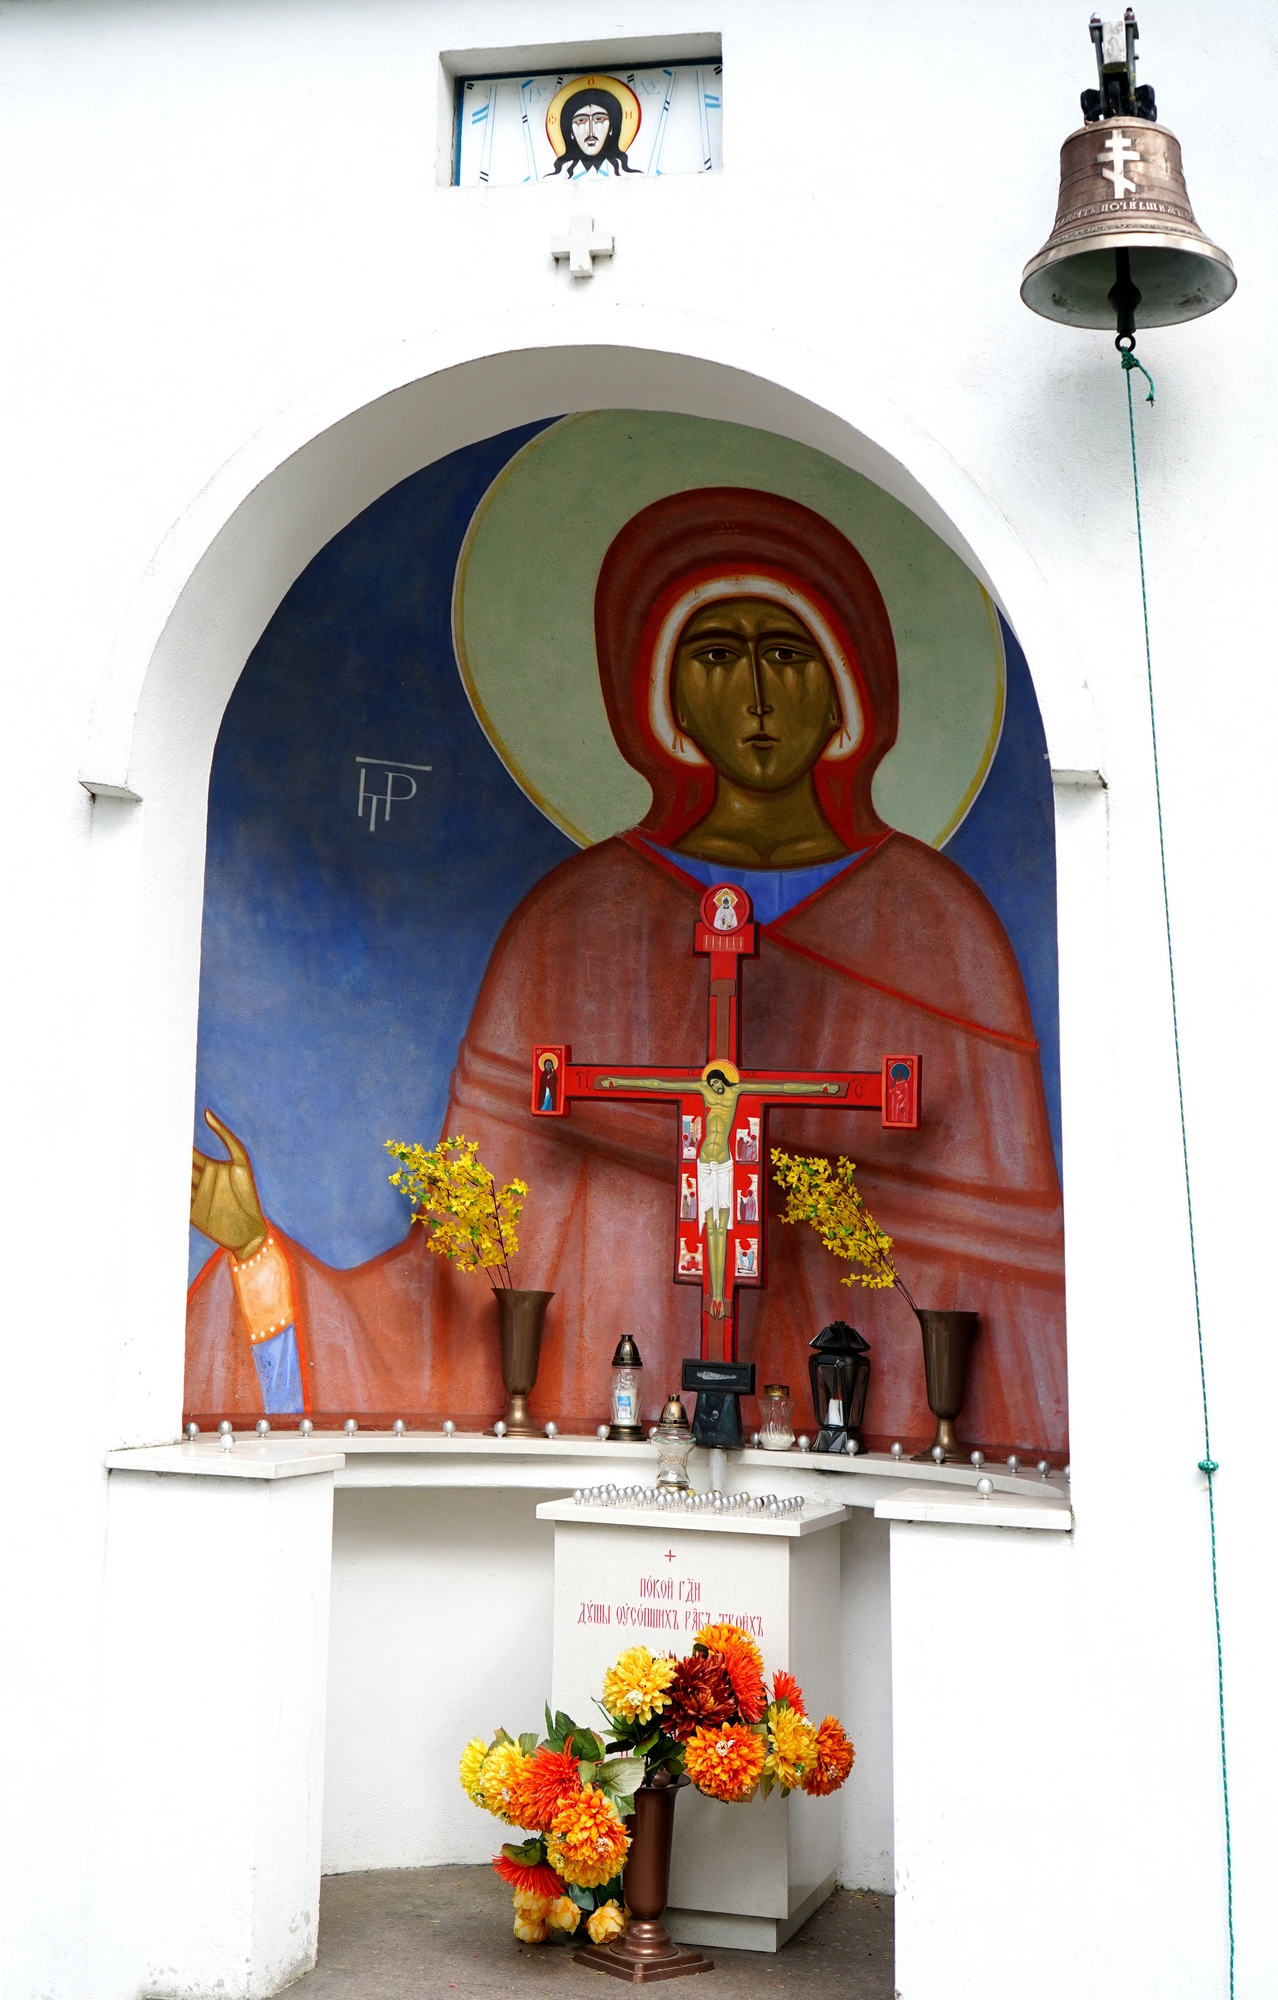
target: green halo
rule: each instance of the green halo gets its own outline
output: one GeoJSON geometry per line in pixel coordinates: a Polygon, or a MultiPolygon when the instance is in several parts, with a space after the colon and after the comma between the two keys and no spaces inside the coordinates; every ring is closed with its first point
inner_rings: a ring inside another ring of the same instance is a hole
{"type": "Polygon", "coordinates": [[[939,848],[950,838],[976,800],[997,748],[1004,715],[1005,666],[999,622],[988,595],[957,556],[918,518],[868,480],[804,444],[734,424],[665,413],[606,410],[567,417],[533,438],[503,469],[476,508],[461,552],[454,586],[453,621],[457,660],[473,709],[496,753],[530,800],[583,848],[641,821],[651,803],[648,783],[623,760],[609,728],[598,677],[592,618],[596,581],[607,547],[627,521],[653,501],[693,486],[755,487],[787,496],[824,516],[858,548],[876,578],[891,618],[900,674],[899,737],[875,776],[874,803],[885,822],[939,848]]]}

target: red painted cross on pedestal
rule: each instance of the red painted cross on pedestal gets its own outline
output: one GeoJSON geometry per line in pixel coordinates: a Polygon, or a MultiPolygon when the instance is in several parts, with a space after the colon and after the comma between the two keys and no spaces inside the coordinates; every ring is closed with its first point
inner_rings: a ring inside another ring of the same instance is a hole
{"type": "Polygon", "coordinates": [[[675,1283],[698,1284],[703,1292],[701,1358],[731,1360],[736,1357],[736,1290],[765,1284],[767,1113],[773,1105],[809,1103],[812,1107],[879,1109],[885,1129],[916,1129],[919,1109],[920,1056],[885,1055],[878,1069],[864,1073],[740,1070],[740,972],[743,959],[758,953],[749,897],[741,887],[726,882],[706,891],[692,949],[710,960],[708,1060],[700,1070],[666,1066],[587,1065],[574,1061],[567,1045],[537,1045],[532,1052],[532,1112],[537,1117],[567,1117],[573,1099],[675,1100],[679,1107],[675,1283]]]}

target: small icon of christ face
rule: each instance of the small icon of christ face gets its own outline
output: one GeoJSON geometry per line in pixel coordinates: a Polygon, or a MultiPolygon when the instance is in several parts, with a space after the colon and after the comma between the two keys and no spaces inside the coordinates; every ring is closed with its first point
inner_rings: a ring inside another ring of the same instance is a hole
{"type": "Polygon", "coordinates": [[[599,103],[591,103],[580,108],[572,118],[572,132],[580,151],[588,157],[595,157],[602,152],[607,142],[610,124],[608,111],[599,103]]]}

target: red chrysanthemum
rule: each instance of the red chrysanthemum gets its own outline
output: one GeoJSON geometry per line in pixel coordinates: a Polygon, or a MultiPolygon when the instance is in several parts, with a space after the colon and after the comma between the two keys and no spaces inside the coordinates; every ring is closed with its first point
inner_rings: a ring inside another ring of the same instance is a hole
{"type": "Polygon", "coordinates": [[[555,1899],[565,1894],[564,1883],[554,1869],[547,1864],[526,1865],[514,1862],[504,1855],[499,1855],[491,1862],[496,1873],[515,1889],[530,1894],[555,1899]]]}
{"type": "Polygon", "coordinates": [[[834,1716],[827,1716],[816,1730],[817,1764],[802,1780],[802,1790],[812,1796],[825,1796],[839,1789],[846,1779],[854,1763],[855,1751],[841,1724],[834,1716]]]}
{"type": "Polygon", "coordinates": [[[516,1788],[517,1820],[519,1825],[538,1832],[547,1831],[560,1807],[568,1798],[582,1790],[577,1759],[565,1751],[556,1751],[544,1745],[523,1765],[516,1788]]]}
{"type": "Polygon", "coordinates": [[[723,1656],[716,1654],[703,1655],[694,1653],[679,1662],[668,1691],[669,1706],[662,1720],[664,1728],[678,1741],[686,1743],[698,1727],[714,1727],[731,1722],[737,1712],[737,1696],[723,1656]]]}
{"type": "Polygon", "coordinates": [[[778,1669],[773,1676],[773,1701],[777,1703],[785,1702],[801,1716],[806,1717],[807,1713],[801,1688],[794,1676],[784,1669],[778,1669]]]}

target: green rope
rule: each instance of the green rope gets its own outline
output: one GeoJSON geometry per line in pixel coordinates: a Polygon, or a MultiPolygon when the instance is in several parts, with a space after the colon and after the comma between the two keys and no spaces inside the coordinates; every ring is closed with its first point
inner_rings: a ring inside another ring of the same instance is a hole
{"type": "Polygon", "coordinates": [[[1232,1842],[1228,1780],[1222,1634],[1213,1479],[1219,1468],[1211,1455],[1207,1382],[1184,1093],[1157,738],[1156,716],[1131,372],[1138,368],[1150,384],[1147,402],[1154,403],[1153,378],[1128,348],[1120,351],[1126,389],[1137,530],[1159,846],[1179,1109],[1183,1173],[1186,1198],[1203,1418],[1204,1456],[1197,1464],[1207,1481],[1216,1654],[1220,1752],[1225,1844],[1230,2000],[1235,2000],[1235,1942],[1233,1909],[1232,1842]]]}

